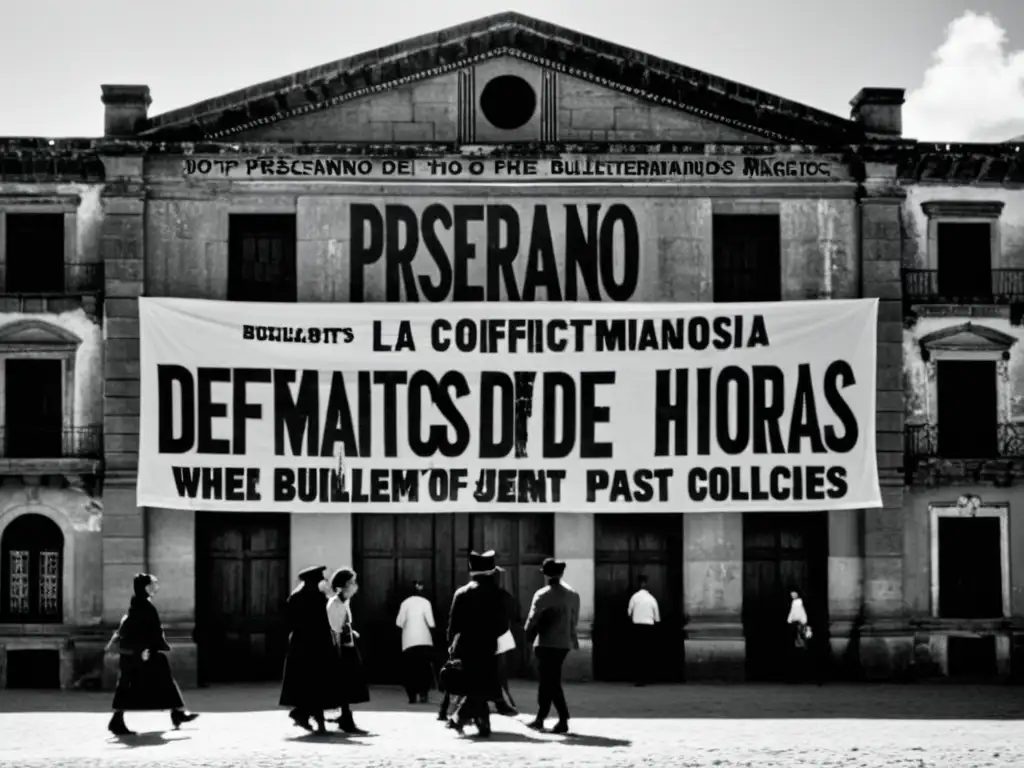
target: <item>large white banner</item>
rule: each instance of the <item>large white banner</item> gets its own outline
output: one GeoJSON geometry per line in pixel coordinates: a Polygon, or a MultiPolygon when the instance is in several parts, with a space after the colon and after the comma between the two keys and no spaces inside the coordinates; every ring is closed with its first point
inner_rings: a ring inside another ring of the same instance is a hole
{"type": "Polygon", "coordinates": [[[144,506],[233,511],[328,512],[726,512],[824,510],[881,506],[875,451],[876,300],[851,300],[742,304],[540,303],[272,304],[141,298],[141,426],[137,503],[144,506]]]}

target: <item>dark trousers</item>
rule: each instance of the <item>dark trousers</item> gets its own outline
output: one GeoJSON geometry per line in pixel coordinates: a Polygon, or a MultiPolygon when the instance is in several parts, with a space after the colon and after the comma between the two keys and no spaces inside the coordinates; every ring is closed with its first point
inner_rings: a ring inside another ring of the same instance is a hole
{"type": "Polygon", "coordinates": [[[538,690],[538,708],[537,721],[543,721],[547,716],[553,704],[560,721],[568,721],[569,713],[562,686],[562,666],[568,653],[567,649],[536,647],[534,651],[538,664],[539,685],[538,690]]]}
{"type": "Polygon", "coordinates": [[[631,652],[633,656],[634,682],[638,685],[645,685],[653,681],[654,677],[653,669],[656,656],[655,629],[656,625],[633,624],[633,640],[631,652]]]}
{"type": "Polygon", "coordinates": [[[425,700],[432,686],[434,676],[432,662],[434,650],[432,646],[415,646],[405,650],[402,655],[403,667],[403,685],[411,703],[417,696],[425,700]]]}

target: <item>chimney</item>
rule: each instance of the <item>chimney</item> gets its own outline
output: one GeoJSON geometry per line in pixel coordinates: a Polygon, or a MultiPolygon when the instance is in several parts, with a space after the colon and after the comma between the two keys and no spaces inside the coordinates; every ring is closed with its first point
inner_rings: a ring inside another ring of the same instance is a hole
{"type": "Polygon", "coordinates": [[[905,90],[893,88],[862,88],[851,101],[851,119],[862,125],[868,134],[884,134],[894,137],[902,137],[902,112],[901,108],[905,101],[905,90]]]}
{"type": "Polygon", "coordinates": [[[149,87],[145,85],[102,85],[102,101],[105,107],[104,124],[104,135],[108,137],[125,138],[135,136],[142,123],[146,120],[151,100],[149,87]]]}

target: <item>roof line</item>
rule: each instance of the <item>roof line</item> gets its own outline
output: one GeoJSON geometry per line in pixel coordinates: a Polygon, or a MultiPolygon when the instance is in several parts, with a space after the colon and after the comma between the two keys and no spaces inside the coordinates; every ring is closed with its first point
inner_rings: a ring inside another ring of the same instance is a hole
{"type": "Polygon", "coordinates": [[[162,128],[193,122],[204,116],[243,106],[254,100],[308,87],[318,81],[329,80],[355,70],[413,56],[417,53],[490,32],[511,29],[519,29],[618,58],[678,78],[758,107],[837,128],[848,128],[856,124],[851,120],[740,83],[516,12],[507,11],[407,39],[205,100],[151,117],[141,135],[158,132],[162,128]]]}

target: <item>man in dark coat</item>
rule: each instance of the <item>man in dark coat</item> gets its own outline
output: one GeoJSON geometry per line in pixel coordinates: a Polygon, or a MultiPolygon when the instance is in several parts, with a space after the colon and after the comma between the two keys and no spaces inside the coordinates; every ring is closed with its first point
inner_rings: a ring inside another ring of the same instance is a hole
{"type": "Polygon", "coordinates": [[[490,736],[489,702],[503,697],[496,654],[497,640],[510,628],[505,606],[495,576],[502,570],[495,564],[495,552],[489,551],[482,554],[471,552],[469,558],[470,582],[456,591],[451,604],[447,636],[452,660],[460,662],[463,670],[460,690],[451,692],[462,697],[450,721],[451,727],[461,732],[466,723],[474,722],[481,736],[490,736]]]}
{"type": "Polygon", "coordinates": [[[553,703],[559,718],[551,732],[558,733],[568,733],[569,713],[562,687],[561,675],[563,663],[569,651],[579,649],[577,627],[580,609],[580,597],[572,588],[561,581],[567,564],[548,557],[542,564],[542,571],[548,583],[536,592],[532,601],[525,628],[526,643],[536,643],[534,652],[537,659],[539,677],[538,700],[539,709],[536,718],[529,726],[536,730],[543,730],[545,721],[553,703]]]}
{"type": "Polygon", "coordinates": [[[124,722],[124,711],[171,710],[171,723],[176,729],[182,724],[195,720],[198,715],[187,711],[165,654],[170,651],[157,610],[150,600],[158,588],[157,578],[149,574],[141,573],[134,576],[132,597],[129,609],[107,648],[119,645],[120,659],[120,672],[112,704],[114,714],[107,729],[117,736],[135,735],[124,722]]]}
{"type": "Polygon", "coordinates": [[[289,715],[296,725],[312,732],[310,719],[315,720],[318,733],[325,733],[324,710],[336,708],[341,704],[335,683],[337,657],[326,609],[328,600],[323,588],[325,566],[312,566],[299,573],[300,584],[287,599],[287,615],[290,631],[279,705],[293,707],[289,715]]]}

